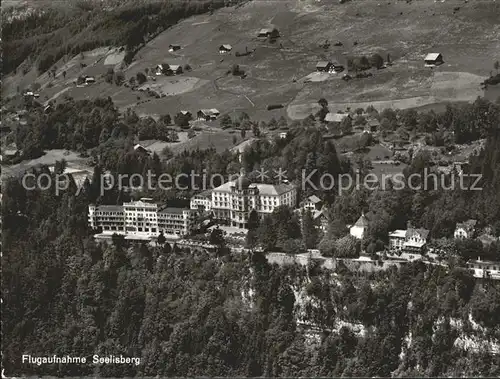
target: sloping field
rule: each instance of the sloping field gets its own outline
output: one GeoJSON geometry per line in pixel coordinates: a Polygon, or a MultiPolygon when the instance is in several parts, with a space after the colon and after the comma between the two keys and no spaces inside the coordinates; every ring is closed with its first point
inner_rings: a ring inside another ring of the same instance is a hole
{"type": "MultiPolygon", "coordinates": [[[[475,100],[479,96],[483,96],[484,91],[480,88],[479,84],[484,78],[473,74],[461,72],[434,72],[429,84],[428,82],[425,88],[428,95],[403,98],[398,98],[390,93],[386,94],[388,98],[396,97],[395,98],[386,100],[362,101],[339,102],[335,101],[337,97],[332,95],[332,98],[326,97],[331,111],[344,111],[348,108],[354,109],[359,107],[365,108],[371,105],[375,108],[380,111],[386,108],[396,108],[401,109],[421,107],[432,104],[437,104],[443,102],[459,102],[475,100]]],[[[304,103],[304,95],[300,94],[299,100],[290,105],[287,110],[289,118],[294,119],[302,119],[317,112],[320,108],[317,102],[304,103]]],[[[308,98],[318,99],[326,95],[317,93],[315,98],[310,92],[308,98]]],[[[359,93],[353,100],[361,97],[359,93]]]]}
{"type": "MultiPolygon", "coordinates": [[[[127,88],[105,83],[102,77],[110,67],[118,68],[122,53],[116,48],[100,49],[58,64],[57,77],[49,87],[46,73],[38,78],[32,73],[5,79],[4,83],[10,93],[15,92],[17,86],[23,88],[35,80],[42,85],[41,100],[69,95],[76,99],[110,95],[120,108],[133,107],[138,113],[151,115],[174,114],[182,109],[194,112],[201,108],[218,108],[222,113],[241,110],[258,120],[268,120],[278,113],[266,111],[269,104],[283,104],[290,119],[300,119],[314,111],[317,99],[325,97],[333,109],[373,105],[378,108],[392,106],[400,108],[417,107],[450,101],[470,101],[482,94],[478,85],[493,69],[493,62],[500,59],[500,2],[489,0],[471,2],[421,0],[412,2],[359,0],[345,3],[305,0],[283,1],[252,1],[242,6],[220,9],[213,14],[190,17],[162,33],[138,52],[133,63],[123,70],[127,79],[162,63],[190,65],[193,71],[165,80],[170,85],[161,87],[169,96],[157,99],[127,88]],[[377,53],[385,57],[389,54],[394,65],[374,72],[372,77],[344,82],[341,75],[311,75],[318,60],[337,60],[345,65],[347,56],[377,53]],[[273,44],[255,37],[261,27],[277,26],[282,36],[273,44]],[[435,69],[423,68],[423,57],[430,52],[442,52],[445,64],[435,69]],[[95,75],[99,83],[85,88],[76,88],[72,82],[79,75],[95,75]],[[246,74],[244,79],[231,75],[230,70],[237,63],[246,74]],[[231,44],[233,48],[230,54],[219,55],[218,49],[221,44],[231,44]],[[177,52],[168,52],[168,46],[175,43],[183,46],[177,52]],[[319,45],[327,41],[331,44],[327,51],[319,45]],[[235,52],[244,53],[249,51],[253,53],[237,57],[235,52]],[[62,66],[67,70],[66,79],[62,78],[62,66]],[[461,10],[453,12],[458,3],[461,10]],[[343,46],[333,46],[339,40],[343,46]]],[[[148,82],[146,86],[153,86],[155,82],[148,82]]]]}
{"type": "Polygon", "coordinates": [[[77,153],[58,149],[46,151],[44,155],[38,158],[21,162],[21,163],[9,166],[1,165],[1,176],[4,177],[20,175],[21,174],[31,167],[41,164],[46,165],[53,165],[58,160],[64,160],[74,168],[84,170],[93,170],[87,163],[87,159],[80,158],[77,153]]]}

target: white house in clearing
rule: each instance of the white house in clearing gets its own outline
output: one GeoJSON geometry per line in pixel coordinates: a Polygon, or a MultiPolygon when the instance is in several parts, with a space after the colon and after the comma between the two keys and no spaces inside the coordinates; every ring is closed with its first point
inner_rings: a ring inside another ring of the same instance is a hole
{"type": "Polygon", "coordinates": [[[457,223],[456,228],[454,234],[454,238],[457,239],[469,239],[473,238],[475,230],[475,227],[477,223],[477,220],[470,219],[462,223],[457,223]]]}
{"type": "Polygon", "coordinates": [[[369,220],[366,216],[365,216],[364,211],[358,220],[357,220],[355,224],[350,227],[350,235],[358,239],[363,239],[365,233],[368,226],[369,220]]]}

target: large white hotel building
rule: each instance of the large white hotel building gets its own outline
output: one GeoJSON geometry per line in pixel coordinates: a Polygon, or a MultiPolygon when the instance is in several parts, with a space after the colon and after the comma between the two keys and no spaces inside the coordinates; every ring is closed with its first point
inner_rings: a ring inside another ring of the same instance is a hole
{"type": "Polygon", "coordinates": [[[197,211],[186,208],[181,208],[163,207],[148,198],[143,198],[138,201],[127,202],[122,205],[90,205],[89,208],[88,218],[89,226],[95,229],[102,229],[102,236],[117,234],[122,234],[131,239],[148,239],[155,238],[161,233],[169,235],[183,236],[189,233],[195,220],[197,211]]]}
{"type": "Polygon", "coordinates": [[[295,209],[297,202],[297,190],[295,186],[288,184],[280,184],[276,185],[256,183],[252,183],[244,176],[240,176],[237,180],[228,182],[210,191],[206,191],[192,197],[190,204],[190,208],[194,210],[203,210],[212,212],[215,219],[234,227],[243,228],[247,228],[249,215],[252,210],[256,210],[261,219],[266,215],[272,213],[276,207],[285,205],[295,209]]]}

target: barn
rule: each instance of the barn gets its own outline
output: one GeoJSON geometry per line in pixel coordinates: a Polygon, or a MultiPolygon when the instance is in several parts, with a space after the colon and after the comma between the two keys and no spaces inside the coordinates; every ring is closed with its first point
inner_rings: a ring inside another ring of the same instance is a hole
{"type": "Polygon", "coordinates": [[[444,63],[443,59],[442,54],[438,53],[431,53],[427,55],[424,60],[426,68],[427,67],[432,67],[440,65],[444,63]]]}
{"type": "Polygon", "coordinates": [[[213,108],[211,109],[202,109],[197,112],[197,118],[198,120],[211,121],[216,120],[220,113],[217,109],[213,108]]]}
{"type": "Polygon", "coordinates": [[[316,70],[319,72],[327,72],[331,71],[334,67],[332,62],[328,61],[319,61],[316,66],[316,70]]]}
{"type": "Polygon", "coordinates": [[[229,44],[224,44],[219,47],[219,52],[220,54],[224,54],[230,52],[232,50],[232,46],[229,44]]]}
{"type": "Polygon", "coordinates": [[[270,37],[275,38],[279,37],[279,33],[278,29],[274,28],[262,28],[258,33],[258,37],[263,37],[265,38],[270,37]]]}

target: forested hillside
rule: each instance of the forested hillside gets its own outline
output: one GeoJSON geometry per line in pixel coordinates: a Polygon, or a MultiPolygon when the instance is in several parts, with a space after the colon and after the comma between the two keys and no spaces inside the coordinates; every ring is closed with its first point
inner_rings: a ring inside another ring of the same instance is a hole
{"type": "MultiPolygon", "coordinates": [[[[400,376],[445,375],[500,375],[500,359],[487,350],[499,339],[498,321],[500,292],[498,283],[477,283],[464,271],[413,265],[399,271],[394,270],[373,276],[355,275],[346,270],[334,274],[314,268],[270,267],[260,255],[246,256],[233,254],[218,256],[190,249],[134,247],[127,249],[120,246],[101,247],[81,236],[83,219],[69,214],[78,210],[79,201],[66,195],[45,222],[38,216],[39,228],[24,226],[32,234],[21,239],[18,230],[8,230],[3,266],[4,299],[3,354],[5,373],[10,376],[25,374],[127,376],[136,375],[189,376],[193,375],[234,376],[238,375],[265,376],[388,376],[394,371],[400,376]],[[141,366],[110,365],[94,368],[90,366],[46,366],[28,368],[20,363],[22,353],[37,355],[94,355],[120,354],[143,357],[141,366]],[[465,352],[459,341],[472,337],[477,343],[465,352]],[[297,319],[299,314],[307,326],[299,325],[297,319]]],[[[27,200],[34,213],[41,212],[38,206],[27,200]]],[[[26,215],[18,215],[17,225],[21,226],[26,215]]]]}
{"type": "MultiPolygon", "coordinates": [[[[131,375],[296,376],[388,376],[392,373],[403,376],[445,375],[500,376],[499,337],[500,288],[497,282],[477,281],[464,269],[426,266],[418,263],[376,274],[354,274],[340,267],[335,273],[312,266],[306,268],[269,266],[262,255],[256,254],[229,253],[224,249],[214,253],[179,248],[168,244],[159,247],[127,246],[116,240],[114,245],[100,246],[94,243],[87,228],[86,214],[88,202],[96,200],[92,182],[78,196],[74,185],[59,197],[50,191],[25,191],[17,178],[4,182],[2,207],[3,221],[3,365],[8,376],[24,374],[127,376],[131,375]],[[38,355],[65,355],[120,354],[143,357],[143,364],[136,366],[66,366],[45,366],[28,368],[19,361],[23,352],[38,355]]],[[[424,215],[433,213],[448,217],[446,212],[485,212],[486,220],[497,221],[498,181],[499,138],[497,134],[489,139],[485,149],[472,163],[473,170],[483,171],[485,190],[471,202],[465,192],[435,192],[424,215]],[[450,208],[444,211],[439,204],[450,208]]],[[[415,201],[421,194],[387,192],[383,197],[395,196],[415,201]]],[[[339,197],[334,203],[341,208],[345,197],[339,197]]],[[[418,217],[414,207],[410,207],[410,217],[418,217]]],[[[49,171],[39,168],[37,174],[49,171]]]]}
{"type": "Polygon", "coordinates": [[[152,0],[143,2],[129,1],[105,2],[79,1],[62,8],[58,4],[45,8],[8,8],[3,11],[2,39],[4,52],[3,69],[5,74],[14,71],[24,62],[22,69],[29,70],[31,64],[36,64],[39,72],[43,73],[65,55],[72,56],[101,46],[125,46],[129,53],[127,60],[129,64],[135,51],[151,38],[186,17],[211,11],[236,2],[217,0],[193,1],[189,0],[159,1],[152,0]]]}

